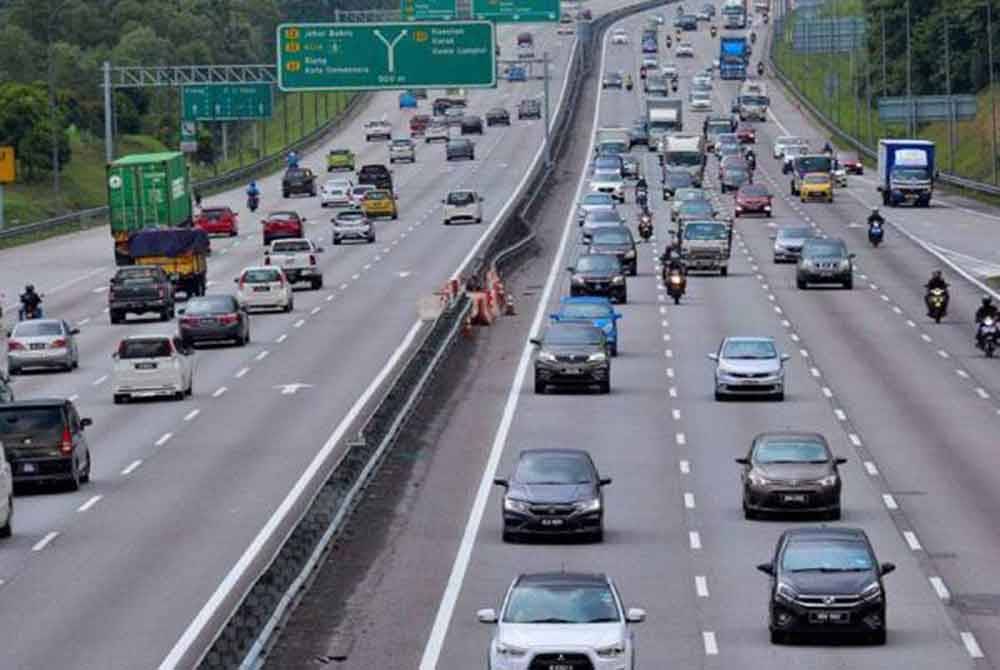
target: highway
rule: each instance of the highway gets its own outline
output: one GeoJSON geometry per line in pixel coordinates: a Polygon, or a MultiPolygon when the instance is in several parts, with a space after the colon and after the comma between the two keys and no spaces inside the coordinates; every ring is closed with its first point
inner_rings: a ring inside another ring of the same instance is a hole
{"type": "MultiPolygon", "coordinates": [[[[803,135],[818,149],[825,139],[771,81],[772,118],[757,126],[758,179],[776,194],[774,220],[738,218],[730,277],[692,276],[681,305],[668,304],[655,262],[669,231],[666,204],[652,197],[656,229],[654,243],[640,246],[639,277],[629,279],[629,304],[621,306],[621,355],[613,360],[611,396],[572,393],[537,395],[532,392],[529,337],[536,335],[569,287],[566,268],[580,250],[571,204],[585,187],[590,133],[600,125],[628,125],[642,113],[642,93],[610,90],[594,94],[595,123],[581,119],[570,174],[540,219],[544,261],[529,266],[514,280],[521,314],[490,333],[479,362],[428,439],[419,476],[390,520],[386,544],[371,551],[370,563],[357,568],[356,586],[343,603],[325,603],[331,619],[307,634],[290,629],[318,653],[347,650],[339,668],[418,667],[423,670],[483,667],[492,631],[475,620],[476,609],[497,606],[511,580],[521,572],[556,570],[606,572],[616,581],[628,606],[644,607],[649,618],[637,627],[638,668],[958,669],[995,667],[1000,653],[997,514],[1000,510],[995,434],[1000,424],[1000,372],[972,346],[972,318],[981,290],[949,267],[944,267],[953,292],[949,316],[939,325],[924,316],[922,283],[941,261],[894,226],[944,247],[963,239],[968,253],[994,249],[989,230],[983,240],[969,240],[962,231],[984,229],[997,210],[944,197],[928,210],[883,209],[891,225],[884,246],[873,250],[860,226],[876,199],[872,180],[853,177],[832,204],[802,204],[788,197],[788,180],[770,155],[771,142],[781,134],[803,135]],[[836,456],[845,456],[842,525],[864,528],[880,559],[899,566],[887,579],[888,643],[884,646],[811,643],[774,647],[767,635],[767,580],[754,567],[769,560],[781,530],[809,522],[743,520],[736,456],[743,456],[754,434],[786,428],[825,434],[836,456]],[[612,484],[606,491],[605,539],[602,544],[502,543],[499,491],[492,478],[508,475],[520,449],[546,446],[586,448],[612,484]],[[773,335],[789,360],[786,401],[716,402],[712,393],[712,367],[706,356],[728,335],[773,335]],[[772,263],[770,235],[780,226],[804,222],[827,236],[843,238],[857,256],[854,289],[795,289],[794,266],[772,263]]],[[[603,70],[638,71],[638,36],[645,16],[622,21],[632,38],[630,46],[605,46],[603,70]]],[[[697,57],[678,60],[684,98],[690,77],[717,56],[718,47],[702,23],[693,37],[697,57]]],[[[726,112],[739,83],[715,81],[715,112],[726,112]]],[[[301,651],[287,648],[272,661],[273,668],[301,668],[301,651]]],[[[732,212],[732,197],[718,195],[715,158],[705,170],[724,215],[732,212]]],[[[655,156],[639,151],[654,195],[659,181],[655,156]]],[[[699,133],[702,116],[685,111],[686,131],[699,133]]]]}
{"type": "MultiPolygon", "coordinates": [[[[182,635],[253,542],[327,441],[345,432],[385,371],[416,333],[416,301],[438,290],[474,253],[488,226],[442,226],[440,201],[450,188],[472,187],[484,194],[487,220],[492,221],[519,184],[541,147],[542,122],[516,120],[516,103],[541,94],[541,82],[501,83],[496,89],[470,92],[470,110],[480,114],[500,103],[512,113],[512,128],[490,128],[478,139],[475,162],[445,163],[443,146],[418,144],[416,164],[393,166],[401,214],[399,221],[377,223],[378,241],[373,245],[331,247],[329,221],[335,212],[322,210],[317,199],[281,199],[278,175],[260,180],[263,195],[259,214],[292,207],[309,219],[308,236],[327,246],[319,261],[326,275],[323,291],[297,291],[294,313],[253,315],[247,348],[203,347],[197,354],[193,398],[183,402],[143,402],[114,407],[110,390],[111,353],[124,334],[175,331],[176,325],[130,319],[128,326],[109,326],[106,307],[107,280],[113,273],[112,244],[106,227],[0,252],[0,280],[8,311],[23,283],[32,282],[44,296],[46,314],[80,326],[81,368],[70,374],[27,374],[13,378],[17,398],[70,397],[94,424],[86,433],[94,461],[93,481],[75,494],[45,490],[18,496],[15,502],[14,536],[0,547],[0,640],[5,668],[117,669],[169,667],[182,635]]],[[[241,236],[214,240],[209,266],[210,292],[231,292],[233,279],[243,267],[263,261],[259,218],[245,211],[241,189],[205,198],[204,205],[228,205],[241,212],[241,236]]],[[[404,133],[407,115],[397,109],[396,93],[376,94],[366,109],[327,143],[301,160],[324,180],[327,148],[348,146],[358,154],[358,164],[389,161],[384,143],[364,143],[361,125],[369,119],[387,117],[404,133]]],[[[560,100],[571,36],[556,35],[556,26],[533,27],[537,52],[553,53],[553,102],[560,100]]],[[[514,53],[515,27],[503,27],[499,31],[504,58],[514,53]]],[[[595,14],[615,3],[595,3],[595,14]]]]}

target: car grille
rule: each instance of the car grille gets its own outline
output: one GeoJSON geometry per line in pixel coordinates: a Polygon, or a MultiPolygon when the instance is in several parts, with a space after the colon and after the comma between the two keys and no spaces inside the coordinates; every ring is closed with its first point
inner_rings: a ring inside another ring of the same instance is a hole
{"type": "Polygon", "coordinates": [[[796,602],[804,607],[825,608],[849,608],[858,606],[861,602],[859,597],[855,595],[801,595],[796,598],[796,602]]]}
{"type": "Polygon", "coordinates": [[[721,250],[717,249],[694,249],[688,251],[687,256],[690,259],[716,259],[722,256],[721,250]]]}
{"type": "Polygon", "coordinates": [[[564,670],[568,669],[577,670],[593,670],[593,666],[589,659],[585,654],[575,653],[549,653],[537,655],[533,658],[528,670],[564,670]]]}
{"type": "Polygon", "coordinates": [[[564,363],[582,363],[588,361],[588,356],[584,354],[556,354],[556,361],[564,363]]]}
{"type": "Polygon", "coordinates": [[[775,373],[766,372],[761,373],[730,373],[729,376],[736,378],[751,379],[766,378],[773,375],[775,373]]]}
{"type": "Polygon", "coordinates": [[[840,261],[833,261],[831,262],[814,262],[813,265],[816,270],[825,271],[834,271],[840,268],[840,261]]]}
{"type": "Polygon", "coordinates": [[[574,511],[574,506],[570,505],[560,504],[549,505],[543,504],[538,504],[536,505],[531,505],[530,509],[533,514],[549,516],[566,516],[571,515],[574,511]]]}

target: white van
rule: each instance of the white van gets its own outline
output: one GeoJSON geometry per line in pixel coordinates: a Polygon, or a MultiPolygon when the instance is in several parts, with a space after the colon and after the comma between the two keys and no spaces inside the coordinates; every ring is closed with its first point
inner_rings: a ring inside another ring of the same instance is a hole
{"type": "Polygon", "coordinates": [[[164,335],[141,335],[127,336],[121,340],[118,349],[113,355],[112,389],[114,404],[120,404],[132,398],[170,397],[179,400],[193,393],[193,349],[185,346],[179,336],[164,335]]]}

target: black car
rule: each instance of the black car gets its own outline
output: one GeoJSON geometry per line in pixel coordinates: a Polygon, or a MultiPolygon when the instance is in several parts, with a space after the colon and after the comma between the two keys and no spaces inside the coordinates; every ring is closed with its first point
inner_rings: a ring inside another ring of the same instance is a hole
{"type": "Polygon", "coordinates": [[[540,101],[536,99],[524,99],[519,102],[518,109],[518,119],[542,119],[542,107],[540,101]]]}
{"type": "Polygon", "coordinates": [[[672,198],[677,189],[684,188],[691,188],[696,186],[693,175],[685,170],[672,170],[668,169],[663,171],[663,199],[666,200],[672,198]]]}
{"type": "Polygon", "coordinates": [[[283,197],[287,198],[292,195],[305,194],[311,196],[317,196],[316,178],[313,172],[307,168],[288,168],[282,179],[282,189],[283,197]]]}
{"type": "Polygon", "coordinates": [[[692,14],[684,14],[677,18],[675,25],[685,31],[698,31],[698,20],[696,15],[692,14]]]}
{"type": "Polygon", "coordinates": [[[471,140],[458,138],[448,140],[446,147],[446,160],[450,161],[454,159],[463,158],[470,160],[474,160],[474,146],[471,140]]]}
{"type": "Polygon", "coordinates": [[[588,250],[590,254],[606,254],[616,256],[619,260],[623,268],[631,276],[637,276],[637,252],[635,242],[631,230],[624,226],[610,228],[600,228],[592,231],[588,250]]]}
{"type": "Polygon", "coordinates": [[[570,295],[574,296],[589,295],[606,297],[613,301],[623,304],[627,303],[627,291],[626,278],[621,263],[616,256],[597,254],[580,255],[575,265],[568,268],[571,275],[570,295]]]}
{"type": "Polygon", "coordinates": [[[442,98],[438,98],[433,101],[432,106],[432,114],[435,116],[444,116],[445,111],[453,106],[450,100],[442,98]]]}
{"type": "Polygon", "coordinates": [[[177,310],[180,315],[178,328],[180,337],[185,347],[190,347],[199,342],[212,341],[233,341],[240,346],[245,346],[250,340],[249,313],[232,295],[207,295],[190,299],[184,308],[177,310]]]}
{"type": "Polygon", "coordinates": [[[504,108],[499,107],[490,109],[486,113],[486,123],[487,127],[491,127],[497,125],[509,126],[511,122],[509,112],[504,108]]]}
{"type": "Polygon", "coordinates": [[[90,480],[92,464],[84,429],[93,423],[91,419],[80,417],[73,403],[66,399],[37,399],[0,404],[0,439],[11,467],[14,484],[65,482],[73,491],[90,480]]]}
{"type": "Polygon", "coordinates": [[[473,134],[483,135],[483,122],[481,117],[474,115],[466,115],[461,119],[460,129],[462,135],[473,134]]]}
{"type": "Polygon", "coordinates": [[[798,289],[806,289],[810,283],[838,283],[850,291],[853,287],[853,264],[854,254],[848,252],[846,245],[841,239],[830,239],[814,238],[805,241],[799,257],[796,275],[796,284],[798,289]]]}
{"type": "Polygon", "coordinates": [[[109,317],[111,324],[118,324],[125,320],[127,314],[141,314],[153,312],[157,313],[162,321],[167,321],[173,318],[175,313],[175,296],[173,283],[161,267],[153,266],[127,266],[118,269],[110,281],[108,296],[109,317]]]}
{"type": "Polygon", "coordinates": [[[773,432],[759,434],[753,439],[747,456],[735,459],[742,466],[743,506],[745,518],[752,519],[763,513],[807,513],[823,515],[832,520],[838,520],[841,515],[841,482],[839,468],[847,459],[834,457],[824,437],[818,433],[773,432]]]}
{"type": "Polygon", "coordinates": [[[649,139],[648,122],[643,119],[636,120],[630,129],[629,150],[638,145],[643,145],[649,147],[649,139]]]}
{"type": "Polygon", "coordinates": [[[542,339],[531,339],[537,350],[534,361],[534,386],[536,394],[545,394],[548,385],[586,387],[597,386],[602,394],[610,393],[610,350],[603,330],[591,325],[554,323],[548,327],[542,339]]]}
{"type": "Polygon", "coordinates": [[[862,529],[839,527],[810,527],[785,531],[779,539],[771,562],[758,565],[757,569],[771,577],[769,613],[769,627],[772,644],[782,643],[792,635],[818,633],[863,635],[876,645],[884,644],[886,640],[886,597],[882,578],[896,569],[892,563],[878,563],[867,535],[862,529]]]}
{"type": "Polygon", "coordinates": [[[378,189],[393,191],[393,181],[391,172],[384,164],[369,164],[362,166],[358,172],[357,181],[358,185],[371,185],[378,189]]]}
{"type": "Polygon", "coordinates": [[[603,540],[603,520],[604,504],[602,488],[611,483],[611,478],[601,478],[589,454],[585,450],[552,448],[521,451],[510,479],[496,478],[494,483],[505,488],[502,505],[503,541],[511,541],[526,535],[552,535],[583,536],[597,542],[603,540]]]}

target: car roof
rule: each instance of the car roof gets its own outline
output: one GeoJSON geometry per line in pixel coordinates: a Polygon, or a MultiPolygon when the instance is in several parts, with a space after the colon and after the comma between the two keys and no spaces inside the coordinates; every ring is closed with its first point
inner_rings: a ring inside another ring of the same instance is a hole
{"type": "Polygon", "coordinates": [[[820,433],[808,431],[798,431],[786,430],[784,431],[768,431],[757,434],[753,439],[754,444],[760,441],[775,439],[785,439],[808,440],[820,442],[827,444],[826,438],[820,433]]]}
{"type": "Polygon", "coordinates": [[[53,323],[62,326],[63,322],[61,319],[49,318],[44,318],[40,319],[33,319],[16,322],[12,330],[16,330],[17,327],[23,324],[38,324],[53,323]]]}
{"type": "Polygon", "coordinates": [[[588,452],[584,449],[570,448],[559,448],[553,447],[549,448],[532,448],[519,451],[519,459],[529,455],[536,455],[549,454],[577,456],[588,460],[592,460],[588,452]]]}
{"type": "Polygon", "coordinates": [[[609,299],[605,297],[595,296],[565,296],[560,299],[560,304],[594,304],[605,305],[610,308],[613,307],[609,299]]]}
{"type": "Polygon", "coordinates": [[[799,538],[818,539],[862,539],[867,540],[867,535],[863,529],[855,527],[849,527],[813,526],[807,527],[793,528],[785,531],[782,536],[787,540],[799,538]]]}
{"type": "Polygon", "coordinates": [[[149,333],[145,334],[126,335],[121,338],[121,341],[138,341],[145,340],[168,339],[168,340],[173,339],[174,336],[170,334],[158,333],[149,333]]]}
{"type": "Polygon", "coordinates": [[[62,406],[73,402],[65,398],[35,398],[26,400],[19,400],[8,403],[4,403],[0,404],[0,409],[7,409],[19,407],[29,408],[34,407],[50,407],[55,405],[62,406]]]}
{"type": "Polygon", "coordinates": [[[526,573],[519,575],[515,582],[519,585],[528,585],[532,584],[558,586],[609,586],[609,580],[605,574],[599,573],[555,572],[543,572],[541,573],[526,573]]]}
{"type": "Polygon", "coordinates": [[[578,330],[595,331],[603,337],[605,332],[599,327],[593,325],[578,323],[566,323],[558,322],[549,324],[546,330],[546,334],[554,330],[570,330],[574,329],[578,330]]]}

